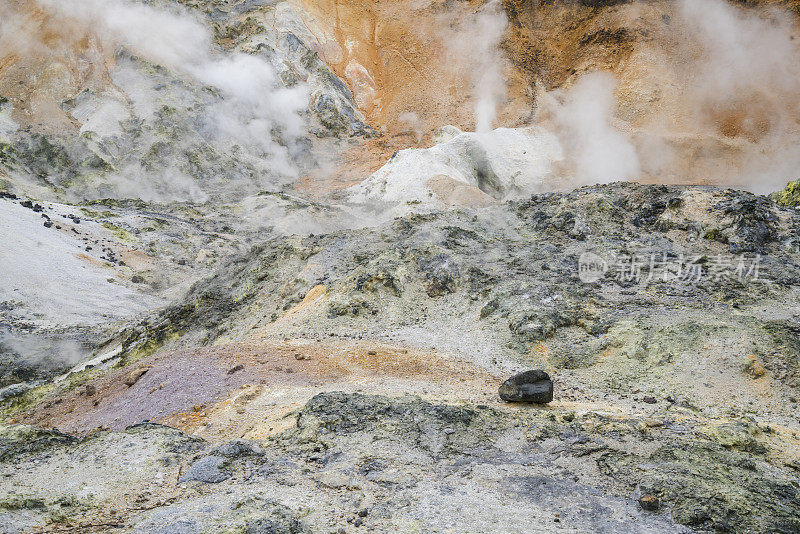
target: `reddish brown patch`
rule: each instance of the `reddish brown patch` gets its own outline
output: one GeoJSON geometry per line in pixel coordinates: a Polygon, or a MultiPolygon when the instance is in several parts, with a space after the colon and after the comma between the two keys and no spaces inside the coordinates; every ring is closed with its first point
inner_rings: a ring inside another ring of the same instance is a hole
{"type": "Polygon", "coordinates": [[[256,344],[239,344],[159,352],[129,367],[113,370],[72,391],[56,391],[34,408],[18,418],[19,422],[45,427],[57,427],[63,431],[83,435],[97,428],[120,429],[147,420],[166,423],[188,431],[194,430],[205,418],[213,406],[250,385],[260,385],[266,388],[316,388],[328,383],[341,383],[349,380],[367,383],[384,379],[405,379],[452,385],[456,381],[477,381],[490,392],[497,379],[484,371],[439,355],[364,342],[332,341],[297,344],[273,341],[256,344]],[[136,369],[148,369],[131,386],[125,384],[136,369]]]}

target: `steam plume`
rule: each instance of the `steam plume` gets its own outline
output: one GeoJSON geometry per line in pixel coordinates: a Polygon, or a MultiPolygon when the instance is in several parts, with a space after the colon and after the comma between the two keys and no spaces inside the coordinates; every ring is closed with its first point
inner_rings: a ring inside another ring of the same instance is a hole
{"type": "Polygon", "coordinates": [[[498,104],[506,96],[506,82],[503,71],[508,65],[500,46],[508,24],[508,20],[499,1],[493,0],[485,5],[482,9],[459,26],[458,31],[449,37],[449,46],[451,55],[458,59],[461,67],[468,69],[473,93],[476,132],[483,133],[492,129],[497,113],[498,104]]]}
{"type": "Polygon", "coordinates": [[[612,124],[612,120],[615,103],[614,92],[616,81],[611,73],[597,72],[583,76],[568,90],[553,94],[549,103],[553,117],[556,131],[573,175],[574,186],[595,183],[607,183],[617,180],[626,180],[636,178],[640,171],[639,157],[629,138],[612,124]]]}
{"type": "Polygon", "coordinates": [[[782,186],[789,180],[797,177],[800,159],[800,49],[795,38],[798,21],[793,14],[778,9],[760,10],[741,8],[721,0],[678,0],[679,19],[686,31],[686,39],[678,52],[689,58],[679,75],[685,90],[686,106],[699,123],[697,129],[705,129],[735,144],[738,155],[727,170],[726,183],[744,186],[762,192],[782,186]]]}
{"type": "MultiPolygon", "coordinates": [[[[7,56],[29,58],[29,65],[39,57],[50,64],[76,64],[69,80],[56,81],[55,86],[71,86],[75,89],[89,88],[114,98],[116,88],[107,84],[109,76],[135,81],[135,73],[125,74],[125,65],[114,66],[116,51],[122,46],[134,56],[164,67],[183,78],[213,89],[219,97],[202,111],[200,131],[231,152],[235,151],[234,145],[245,148],[260,175],[253,180],[293,181],[298,175],[290,154],[294,140],[302,135],[304,124],[299,112],[307,106],[307,89],[301,84],[289,89],[282,85],[272,65],[261,57],[240,53],[224,53],[216,48],[206,25],[188,10],[178,6],[156,7],[128,0],[16,0],[0,9],[0,44],[7,56]]],[[[205,195],[193,177],[175,168],[159,169],[162,184],[148,184],[155,173],[133,165],[119,169],[117,189],[127,195],[157,200],[160,192],[168,192],[168,198],[205,200],[205,195]]],[[[123,98],[139,118],[150,118],[158,109],[152,87],[143,82],[123,98]]],[[[114,103],[115,113],[103,113],[103,121],[114,123],[101,129],[95,120],[92,126],[111,134],[126,113],[124,107],[114,103]]],[[[57,95],[51,104],[38,97],[30,97],[30,108],[40,111],[46,103],[59,113],[59,100],[72,95],[57,95]]]]}

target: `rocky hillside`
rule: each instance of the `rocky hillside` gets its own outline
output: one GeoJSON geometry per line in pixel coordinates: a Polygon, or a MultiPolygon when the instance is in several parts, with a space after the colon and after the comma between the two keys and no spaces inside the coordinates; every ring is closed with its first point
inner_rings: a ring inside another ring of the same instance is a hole
{"type": "Polygon", "coordinates": [[[4,532],[800,532],[800,218],[798,211],[800,4],[793,1],[676,0],[484,2],[317,0],[12,0],[0,6],[0,394],[0,524],[4,532]],[[531,369],[551,379],[555,390],[540,404],[503,402],[497,388],[512,374],[531,369]]]}
{"type": "MultiPolygon", "coordinates": [[[[123,332],[108,345],[106,362],[21,394],[6,404],[6,418],[46,428],[55,426],[86,438],[48,438],[28,453],[32,468],[14,474],[24,481],[8,516],[21,525],[37,525],[61,514],[72,527],[113,524],[144,531],[184,525],[197,531],[233,522],[247,530],[255,521],[286,521],[300,529],[424,530],[462,525],[482,532],[523,517],[583,530],[600,523],[605,531],[681,531],[681,524],[700,531],[795,531],[798,509],[798,434],[798,213],[744,192],[616,184],[536,197],[492,208],[408,216],[374,229],[272,239],[219,264],[214,275],[195,284],[184,299],[123,332]],[[111,518],[102,502],[59,504],[66,497],[39,493],[37,477],[49,477],[57,465],[88,454],[117,459],[115,440],[127,442],[142,488],[116,497],[114,475],[97,466],[107,486],[100,498],[120,502],[111,518]],[[528,367],[546,368],[556,380],[556,398],[548,410],[509,409],[496,398],[496,387],[507,372],[528,367]],[[583,280],[586,251],[608,260],[609,269],[595,280],[583,280]],[[481,495],[482,513],[462,515],[472,495],[481,495]],[[128,427],[143,420],[160,421],[197,437],[155,426],[128,427]],[[238,510],[229,518],[206,507],[212,497],[216,505],[238,510]],[[147,467],[138,460],[165,455],[164,467],[147,467]],[[190,442],[190,449],[161,444],[162,436],[190,442]],[[236,503],[220,505],[220,494],[238,495],[236,503]],[[147,489],[157,469],[162,489],[147,489]],[[224,444],[214,450],[198,438],[224,444]],[[643,495],[657,504],[635,503],[643,495]],[[226,442],[243,437],[253,443],[226,442]]],[[[29,440],[27,427],[13,426],[6,447],[29,440]]],[[[9,463],[24,456],[8,453],[9,463]]]]}
{"type": "Polygon", "coordinates": [[[612,532],[689,532],[693,530],[794,532],[798,529],[797,475],[769,464],[769,434],[745,421],[708,426],[686,410],[675,410],[665,419],[638,420],[591,413],[506,412],[491,408],[429,403],[416,398],[334,393],[316,395],[296,415],[297,427],[258,443],[236,440],[215,446],[167,427],[147,423],[116,433],[98,432],[81,441],[58,432],[16,427],[3,433],[2,458],[16,458],[16,467],[3,466],[4,475],[19,491],[3,500],[8,526],[23,529],[47,517],[53,524],[95,533],[120,528],[136,532],[294,532],[467,530],[471,531],[554,532],[570,530],[612,532]],[[100,510],[98,498],[113,504],[113,509],[100,510]],[[82,482],[89,472],[93,478],[91,489],[82,482]],[[647,444],[632,449],[630,442],[647,444]],[[657,513],[665,505],[671,513],[657,513]]]}

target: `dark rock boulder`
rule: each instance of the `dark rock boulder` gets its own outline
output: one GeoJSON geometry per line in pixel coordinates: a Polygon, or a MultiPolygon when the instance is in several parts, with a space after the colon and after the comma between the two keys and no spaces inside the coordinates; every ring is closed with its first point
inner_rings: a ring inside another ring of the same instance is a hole
{"type": "Polygon", "coordinates": [[[655,511],[659,509],[660,503],[659,498],[651,494],[647,494],[641,496],[638,501],[642,509],[649,511],[655,511]]]}
{"type": "Polygon", "coordinates": [[[511,402],[528,402],[542,404],[550,403],[553,399],[553,384],[548,374],[541,370],[531,370],[516,375],[508,379],[500,386],[499,391],[501,399],[511,402]]]}

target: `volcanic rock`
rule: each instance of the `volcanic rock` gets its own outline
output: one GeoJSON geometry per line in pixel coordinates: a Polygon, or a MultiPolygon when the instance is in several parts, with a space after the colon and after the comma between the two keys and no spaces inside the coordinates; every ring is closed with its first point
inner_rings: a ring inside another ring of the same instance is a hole
{"type": "Polygon", "coordinates": [[[541,370],[531,370],[516,375],[505,381],[499,388],[499,394],[502,400],[513,402],[528,402],[540,404],[545,404],[553,401],[553,384],[548,374],[541,370]]]}
{"type": "Polygon", "coordinates": [[[150,367],[139,367],[130,372],[127,376],[124,381],[125,385],[130,387],[134,385],[140,378],[150,370],[150,367]]]}
{"type": "Polygon", "coordinates": [[[660,504],[659,498],[655,496],[650,494],[646,494],[639,498],[639,503],[642,509],[650,511],[654,511],[659,510],[660,504]]]}
{"type": "Polygon", "coordinates": [[[795,207],[800,206],[800,180],[794,180],[796,181],[789,182],[784,190],[773,194],[772,197],[776,202],[782,206],[789,207],[795,207]]]}
{"type": "Polygon", "coordinates": [[[224,458],[212,455],[200,459],[193,464],[181,479],[181,482],[192,481],[197,481],[205,483],[219,483],[229,478],[230,474],[222,470],[226,462],[224,458]]]}
{"type": "Polygon", "coordinates": [[[237,458],[249,456],[260,456],[264,454],[263,449],[259,446],[257,444],[241,440],[235,440],[215,447],[211,452],[211,456],[216,457],[233,458],[237,458]]]}

